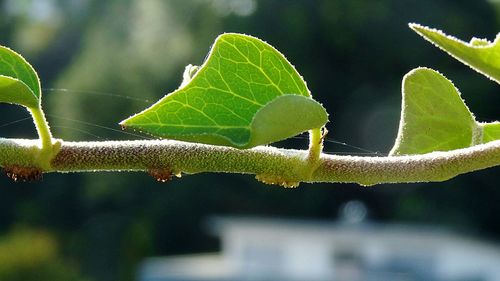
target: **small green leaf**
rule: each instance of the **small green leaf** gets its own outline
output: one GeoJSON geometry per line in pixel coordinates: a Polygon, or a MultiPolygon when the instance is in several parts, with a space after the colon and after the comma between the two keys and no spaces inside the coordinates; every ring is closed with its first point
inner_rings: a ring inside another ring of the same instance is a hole
{"type": "Polygon", "coordinates": [[[250,147],[275,142],[295,135],[299,132],[303,132],[312,128],[320,128],[327,122],[328,116],[321,104],[308,97],[296,95],[284,95],[276,98],[267,104],[255,114],[251,124],[251,130],[253,133],[250,141],[246,146],[250,147]]]}
{"type": "Polygon", "coordinates": [[[223,34],[217,38],[205,62],[201,67],[187,66],[184,75],[184,80],[179,89],[167,95],[149,108],[121,122],[122,127],[135,129],[158,137],[218,145],[223,145],[241,148],[248,148],[281,140],[324,125],[328,121],[326,111],[320,104],[312,99],[303,79],[281,53],[268,44],[256,38],[240,34],[223,34]]]}
{"type": "Polygon", "coordinates": [[[22,105],[31,108],[39,107],[41,98],[40,83],[37,74],[33,68],[22,56],[8,48],[0,45],[0,102],[13,103],[22,105]]]}
{"type": "Polygon", "coordinates": [[[31,90],[26,84],[19,80],[11,77],[0,75],[0,102],[11,103],[17,104],[25,106],[29,108],[33,108],[38,106],[38,99],[34,98],[34,94],[31,90]]]}
{"type": "Polygon", "coordinates": [[[496,140],[500,140],[500,122],[491,122],[493,123],[489,123],[481,124],[481,125],[483,129],[483,138],[482,142],[485,143],[496,140]]]}
{"type": "Polygon", "coordinates": [[[402,89],[403,95],[401,119],[398,135],[396,142],[390,154],[395,155],[422,154],[435,151],[445,151],[468,147],[475,143],[475,140],[480,133],[474,117],[461,98],[458,91],[448,79],[436,71],[428,68],[417,68],[404,75],[402,89]]]}
{"type": "Polygon", "coordinates": [[[459,40],[454,37],[447,35],[440,30],[434,29],[416,24],[410,24],[410,27],[420,35],[435,45],[463,63],[469,66],[480,73],[499,83],[500,83],[500,33],[496,36],[495,40],[491,42],[485,39],[472,38],[469,43],[459,40]]]}

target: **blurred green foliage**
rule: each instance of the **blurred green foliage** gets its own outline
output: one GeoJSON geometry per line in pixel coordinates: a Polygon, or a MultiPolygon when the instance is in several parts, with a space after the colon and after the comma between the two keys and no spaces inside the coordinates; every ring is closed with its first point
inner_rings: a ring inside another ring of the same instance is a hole
{"type": "MultiPolygon", "coordinates": [[[[500,120],[498,86],[428,44],[407,27],[407,22],[416,22],[442,29],[467,41],[473,36],[494,38],[499,29],[498,3],[484,1],[385,0],[375,1],[353,0],[199,0],[195,1],[173,0],[74,1],[56,0],[0,0],[0,44],[9,46],[23,54],[38,70],[44,90],[44,107],[56,136],[67,140],[128,139],[138,137],[123,134],[117,125],[119,121],[149,105],[179,86],[185,64],[201,64],[216,35],[225,32],[239,32],[253,35],[265,40],[282,52],[304,77],[315,99],[323,103],[330,114],[328,137],[376,152],[387,153],[396,137],[400,111],[402,76],[419,65],[439,70],[455,83],[479,121],[500,120]]],[[[133,280],[136,266],[142,257],[217,250],[217,241],[208,235],[203,223],[209,215],[251,215],[335,219],[339,207],[348,200],[357,199],[367,203],[371,220],[386,222],[415,222],[452,227],[498,240],[500,236],[499,174],[497,168],[462,176],[443,183],[376,186],[368,189],[353,185],[315,184],[291,190],[261,185],[250,176],[208,174],[188,176],[160,185],[144,173],[47,174],[41,183],[15,184],[4,177],[0,179],[0,232],[5,233],[20,222],[33,228],[41,227],[55,233],[64,256],[77,262],[85,275],[97,280],[133,280]]],[[[5,127],[7,123],[29,117],[20,107],[1,105],[0,133],[2,137],[36,137],[30,119],[5,127]]],[[[325,151],[338,153],[360,153],[356,149],[328,142],[325,151]]],[[[280,146],[306,148],[307,140],[293,139],[276,144],[280,146]]]]}
{"type": "Polygon", "coordinates": [[[56,241],[49,233],[39,230],[35,231],[23,228],[19,228],[6,235],[0,237],[0,280],[19,281],[82,281],[89,280],[80,276],[73,265],[63,261],[59,255],[56,241]]]}

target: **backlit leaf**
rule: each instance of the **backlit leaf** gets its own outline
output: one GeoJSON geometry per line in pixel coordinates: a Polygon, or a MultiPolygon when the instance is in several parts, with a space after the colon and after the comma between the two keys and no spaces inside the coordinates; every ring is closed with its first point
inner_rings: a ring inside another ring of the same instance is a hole
{"type": "Polygon", "coordinates": [[[500,33],[496,36],[495,40],[491,42],[485,39],[472,38],[470,42],[468,43],[447,35],[440,30],[434,29],[416,24],[410,24],[411,28],[424,38],[448,53],[463,63],[499,83],[500,83],[500,33]]]}
{"type": "Polygon", "coordinates": [[[458,91],[448,79],[436,71],[428,68],[418,68],[409,72],[403,79],[402,91],[403,93],[402,110],[399,130],[395,145],[389,154],[394,155],[421,154],[436,151],[445,151],[468,147],[472,145],[480,132],[474,117],[465,104],[458,91]]]}
{"type": "Polygon", "coordinates": [[[122,127],[135,129],[158,137],[211,144],[247,148],[281,140],[314,128],[321,128],[327,121],[327,114],[322,105],[312,99],[303,79],[281,53],[268,44],[256,38],[240,34],[223,34],[217,38],[205,62],[200,67],[188,65],[185,70],[183,83],[180,88],[167,95],[149,108],[121,122],[122,127]]]}
{"type": "Polygon", "coordinates": [[[20,55],[8,48],[0,46],[0,102],[13,103],[22,105],[30,108],[39,107],[41,95],[40,88],[40,83],[37,74],[29,63],[20,55]]]}

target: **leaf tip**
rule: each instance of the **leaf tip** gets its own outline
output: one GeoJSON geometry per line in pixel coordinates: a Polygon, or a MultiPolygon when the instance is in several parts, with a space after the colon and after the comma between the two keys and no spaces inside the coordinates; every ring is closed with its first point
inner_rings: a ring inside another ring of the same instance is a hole
{"type": "Polygon", "coordinates": [[[462,41],[455,37],[448,35],[441,30],[416,23],[409,23],[409,27],[413,30],[418,34],[423,37],[428,41],[440,48],[444,48],[438,44],[433,37],[437,36],[438,37],[443,37],[448,39],[466,44],[468,44],[462,41]]]}
{"type": "MultiPolygon", "coordinates": [[[[420,35],[424,35],[422,34],[426,31],[428,31],[435,30],[431,28],[426,26],[422,25],[421,24],[412,22],[408,24],[409,28],[416,32],[420,35]]],[[[438,31],[440,30],[436,30],[434,31],[438,31]]]]}
{"type": "Polygon", "coordinates": [[[411,23],[408,23],[408,25],[411,29],[415,29],[421,27],[421,25],[417,23],[413,22],[409,22],[411,23]]]}

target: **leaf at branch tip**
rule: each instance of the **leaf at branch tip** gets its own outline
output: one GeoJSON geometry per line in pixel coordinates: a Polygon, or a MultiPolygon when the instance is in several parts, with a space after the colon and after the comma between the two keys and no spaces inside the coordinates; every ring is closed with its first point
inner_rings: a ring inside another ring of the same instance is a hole
{"type": "Polygon", "coordinates": [[[148,109],[125,120],[120,123],[123,127],[135,129],[156,136],[173,139],[242,148],[248,148],[281,140],[311,129],[322,127],[327,121],[328,116],[322,105],[312,99],[303,79],[281,53],[268,44],[256,38],[240,34],[223,34],[217,38],[203,66],[187,66],[184,75],[184,80],[179,89],[169,94],[148,109]]]}
{"type": "Polygon", "coordinates": [[[29,108],[34,108],[39,106],[41,97],[40,84],[38,76],[32,66],[19,54],[6,47],[0,46],[0,102],[13,103],[25,106],[29,108]]]}
{"type": "Polygon", "coordinates": [[[500,140],[500,122],[491,122],[493,123],[489,123],[481,124],[481,125],[483,129],[483,138],[482,142],[485,143],[496,140],[500,140]]]}
{"type": "Polygon", "coordinates": [[[428,68],[416,68],[404,76],[402,88],[403,96],[400,126],[396,142],[390,154],[397,155],[422,154],[435,151],[445,151],[468,147],[472,145],[477,134],[478,127],[474,117],[465,104],[458,91],[448,79],[436,71],[428,68]]]}
{"type": "Polygon", "coordinates": [[[469,43],[459,40],[454,37],[447,35],[440,30],[434,29],[416,24],[410,24],[410,27],[420,35],[452,56],[482,74],[499,83],[500,83],[500,33],[496,36],[495,40],[491,42],[485,39],[472,38],[469,43]]]}

